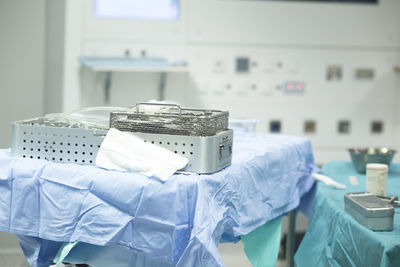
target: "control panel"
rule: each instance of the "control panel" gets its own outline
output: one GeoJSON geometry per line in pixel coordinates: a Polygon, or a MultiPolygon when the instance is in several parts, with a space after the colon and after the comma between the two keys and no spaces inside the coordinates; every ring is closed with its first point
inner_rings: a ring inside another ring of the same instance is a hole
{"type": "Polygon", "coordinates": [[[396,115],[394,111],[398,101],[398,91],[395,86],[395,75],[393,69],[393,63],[397,55],[396,51],[352,51],[316,49],[284,49],[273,48],[241,49],[234,47],[228,48],[194,47],[189,51],[195,72],[191,73],[188,105],[229,110],[232,118],[259,119],[257,131],[264,132],[303,136],[311,138],[314,148],[317,162],[321,163],[333,158],[348,160],[347,148],[362,146],[393,146],[395,142],[395,127],[396,115]],[[223,68],[210,68],[216,62],[222,62],[223,68]]]}

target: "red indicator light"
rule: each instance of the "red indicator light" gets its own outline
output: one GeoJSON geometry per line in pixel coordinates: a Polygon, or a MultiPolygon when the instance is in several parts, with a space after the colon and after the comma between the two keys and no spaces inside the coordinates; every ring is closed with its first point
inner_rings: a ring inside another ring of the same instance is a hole
{"type": "Polygon", "coordinates": [[[287,89],[292,90],[295,88],[293,83],[288,83],[287,85],[287,89]]]}
{"type": "Polygon", "coordinates": [[[304,89],[304,84],[302,83],[297,83],[297,90],[299,90],[299,91],[304,89]]]}

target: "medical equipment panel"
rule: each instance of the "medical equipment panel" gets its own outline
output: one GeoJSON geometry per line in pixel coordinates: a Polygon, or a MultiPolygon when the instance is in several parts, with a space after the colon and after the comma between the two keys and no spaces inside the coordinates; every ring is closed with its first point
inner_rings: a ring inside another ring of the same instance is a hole
{"type": "Polygon", "coordinates": [[[317,163],[321,164],[330,160],[348,160],[347,147],[369,146],[399,148],[398,92],[399,74],[392,69],[399,64],[400,32],[397,27],[400,21],[400,1],[380,0],[375,3],[365,3],[321,1],[239,1],[229,0],[179,1],[179,19],[168,21],[101,17],[96,14],[94,7],[96,1],[86,0],[80,2],[69,2],[65,28],[75,30],[67,32],[65,38],[68,49],[63,65],[67,69],[63,74],[63,112],[82,107],[103,105],[128,106],[134,101],[139,102],[155,99],[172,99],[184,105],[204,109],[220,109],[229,110],[231,118],[259,120],[256,131],[306,136],[312,140],[317,163]],[[129,71],[116,68],[96,70],[85,68],[80,73],[77,57],[157,57],[172,61],[186,61],[185,72],[177,72],[173,69],[145,68],[136,68],[129,71]],[[81,14],[80,18],[72,18],[72,14],[81,14]],[[163,87],[163,97],[157,92],[163,87]]]}

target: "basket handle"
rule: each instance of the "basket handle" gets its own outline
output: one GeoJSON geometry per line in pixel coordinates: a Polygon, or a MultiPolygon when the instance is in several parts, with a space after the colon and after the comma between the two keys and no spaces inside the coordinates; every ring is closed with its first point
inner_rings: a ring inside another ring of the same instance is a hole
{"type": "MultiPolygon", "coordinates": [[[[136,108],[136,112],[139,113],[139,107],[142,106],[149,105],[154,106],[158,106],[173,107],[178,109],[179,111],[179,115],[182,115],[182,110],[180,106],[176,104],[159,103],[153,103],[139,102],[133,107],[131,108],[136,108]]],[[[172,113],[174,112],[169,112],[172,113]]]]}

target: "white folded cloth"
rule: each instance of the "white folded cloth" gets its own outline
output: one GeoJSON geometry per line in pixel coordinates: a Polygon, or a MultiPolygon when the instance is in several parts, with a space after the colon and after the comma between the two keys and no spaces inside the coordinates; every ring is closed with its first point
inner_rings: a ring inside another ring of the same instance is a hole
{"type": "Polygon", "coordinates": [[[155,177],[165,182],[170,177],[178,170],[183,168],[188,164],[188,159],[156,145],[148,143],[128,132],[123,132],[113,128],[111,128],[108,132],[100,147],[97,155],[95,164],[100,167],[111,170],[115,170],[140,173],[150,177],[155,177]]]}

